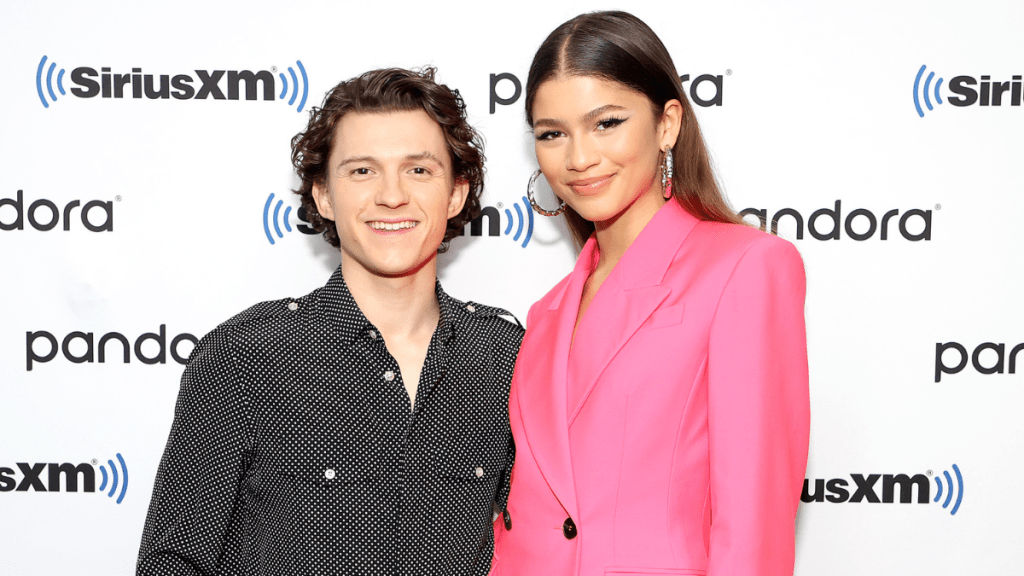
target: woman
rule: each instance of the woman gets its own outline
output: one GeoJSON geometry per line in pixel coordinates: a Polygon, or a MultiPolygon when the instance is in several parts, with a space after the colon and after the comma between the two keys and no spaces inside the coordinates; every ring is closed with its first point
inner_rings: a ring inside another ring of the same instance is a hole
{"type": "Polygon", "coordinates": [[[531,182],[530,195],[539,211],[551,215],[563,210],[581,253],[574,271],[532,307],[512,386],[509,416],[517,450],[509,502],[496,526],[495,574],[534,576],[625,574],[760,576],[792,575],[794,559],[794,522],[807,456],[809,419],[806,347],[803,314],[805,284],[801,257],[791,244],[742,224],[717,189],[698,125],[667,51],[650,28],[629,13],[605,12],[581,15],[557,28],[538,49],[528,77],[526,107],[540,169],[531,182]],[[538,207],[531,191],[541,172],[564,204],[556,211],[538,207]]]}

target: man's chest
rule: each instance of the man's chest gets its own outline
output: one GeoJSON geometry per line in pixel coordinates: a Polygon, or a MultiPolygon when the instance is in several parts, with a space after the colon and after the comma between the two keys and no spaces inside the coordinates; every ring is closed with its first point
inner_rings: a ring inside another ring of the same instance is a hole
{"type": "Polygon", "coordinates": [[[477,453],[471,459],[482,460],[484,452],[504,453],[507,442],[507,383],[491,371],[490,363],[480,355],[453,353],[427,354],[415,412],[410,410],[409,398],[400,377],[397,362],[389,356],[351,350],[346,353],[327,353],[303,359],[285,360],[287,367],[278,371],[278,378],[252,394],[257,460],[271,467],[283,467],[310,477],[321,476],[326,480],[386,478],[404,470],[450,467],[445,460],[468,451],[477,453]]]}

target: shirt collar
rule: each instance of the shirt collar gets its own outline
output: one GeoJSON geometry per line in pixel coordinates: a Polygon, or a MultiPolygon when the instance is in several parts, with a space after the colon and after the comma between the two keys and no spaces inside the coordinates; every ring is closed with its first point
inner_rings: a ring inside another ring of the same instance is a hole
{"type": "MultiPolygon", "coordinates": [[[[355,301],[343,277],[340,264],[320,293],[319,304],[332,328],[338,333],[346,345],[350,344],[360,337],[368,337],[369,333],[377,329],[364,315],[355,301]]],[[[448,340],[461,323],[468,315],[464,305],[450,297],[444,291],[439,280],[435,280],[435,294],[439,305],[440,321],[437,335],[444,341],[448,340]]]]}

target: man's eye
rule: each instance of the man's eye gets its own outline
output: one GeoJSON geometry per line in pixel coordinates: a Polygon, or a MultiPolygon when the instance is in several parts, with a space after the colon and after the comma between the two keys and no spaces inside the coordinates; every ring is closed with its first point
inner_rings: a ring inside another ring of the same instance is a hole
{"type": "Polygon", "coordinates": [[[429,175],[430,173],[428,169],[423,167],[416,167],[412,169],[412,172],[417,175],[429,175]]]}
{"type": "Polygon", "coordinates": [[[551,140],[560,136],[563,133],[556,131],[545,131],[536,136],[536,140],[551,140]]]}
{"type": "Polygon", "coordinates": [[[370,174],[370,169],[368,168],[363,167],[361,168],[357,168],[352,171],[352,174],[357,175],[366,175],[370,174]]]}
{"type": "Polygon", "coordinates": [[[626,120],[622,118],[610,118],[599,121],[597,125],[598,130],[606,130],[613,127],[623,123],[626,120]]]}

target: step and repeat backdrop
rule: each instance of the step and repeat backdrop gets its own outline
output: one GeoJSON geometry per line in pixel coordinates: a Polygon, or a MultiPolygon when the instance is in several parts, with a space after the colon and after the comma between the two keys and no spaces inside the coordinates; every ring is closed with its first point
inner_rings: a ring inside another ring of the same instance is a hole
{"type": "MultiPolygon", "coordinates": [[[[375,67],[437,65],[441,81],[459,89],[488,145],[484,213],[441,259],[440,278],[450,294],[508,308],[524,320],[529,306],[571,269],[575,255],[562,223],[530,211],[524,191],[536,163],[522,105],[532,51],[555,26],[580,12],[618,7],[608,3],[526,1],[509,3],[342,2],[8,3],[0,9],[0,512],[0,576],[131,575],[154,477],[171,422],[180,373],[198,337],[257,301],[303,295],[327,281],[339,255],[310,230],[295,195],[289,141],[332,85],[375,67]]],[[[751,224],[793,241],[805,258],[813,420],[810,458],[798,522],[797,575],[1018,575],[1024,567],[1024,461],[1024,274],[1022,241],[1024,122],[1022,100],[1024,5],[1013,2],[660,2],[636,0],[627,7],[652,25],[669,48],[698,115],[729,199],[751,224]]]]}

